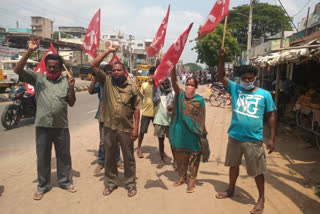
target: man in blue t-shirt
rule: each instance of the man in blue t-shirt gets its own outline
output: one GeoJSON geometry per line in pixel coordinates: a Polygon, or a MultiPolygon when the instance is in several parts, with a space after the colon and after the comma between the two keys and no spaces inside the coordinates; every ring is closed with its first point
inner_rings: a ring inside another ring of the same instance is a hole
{"type": "Polygon", "coordinates": [[[232,120],[228,132],[229,136],[229,140],[227,148],[225,165],[230,167],[229,174],[229,188],[224,192],[220,192],[216,194],[217,198],[221,199],[233,196],[237,178],[239,175],[239,166],[241,163],[242,155],[245,156],[247,172],[249,176],[254,176],[259,193],[259,197],[256,204],[250,213],[262,213],[264,208],[264,174],[266,171],[266,162],[263,144],[263,120],[265,113],[267,118],[270,129],[270,137],[267,144],[267,149],[269,150],[269,154],[274,150],[275,144],[275,138],[276,118],[275,114],[276,108],[269,92],[254,85],[258,71],[253,66],[245,65],[240,67],[240,85],[237,84],[229,79],[225,76],[224,63],[225,50],[222,47],[219,52],[220,58],[218,70],[219,79],[232,97],[232,120]]]}

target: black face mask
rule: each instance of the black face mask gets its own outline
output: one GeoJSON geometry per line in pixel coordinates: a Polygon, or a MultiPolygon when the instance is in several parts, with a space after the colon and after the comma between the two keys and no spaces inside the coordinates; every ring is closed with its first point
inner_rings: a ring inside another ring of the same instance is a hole
{"type": "Polygon", "coordinates": [[[113,77],[111,78],[112,84],[112,85],[117,86],[121,86],[126,80],[126,79],[125,75],[120,76],[122,77],[113,77]]]}

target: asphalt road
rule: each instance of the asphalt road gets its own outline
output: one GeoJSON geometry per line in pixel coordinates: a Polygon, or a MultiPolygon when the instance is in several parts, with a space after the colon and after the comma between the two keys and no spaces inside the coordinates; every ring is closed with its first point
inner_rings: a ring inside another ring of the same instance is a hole
{"type": "MultiPolygon", "coordinates": [[[[25,119],[18,123],[18,127],[11,130],[6,130],[0,123],[0,159],[17,151],[21,151],[25,150],[34,149],[35,143],[35,132],[34,119],[25,119]]],[[[71,108],[69,106],[69,114],[68,112],[69,120],[69,124],[70,132],[75,129],[89,122],[94,123],[94,116],[95,116],[98,104],[98,99],[97,95],[89,95],[87,91],[75,93],[77,100],[75,106],[71,108]]],[[[11,103],[0,103],[0,112],[1,114],[6,105],[11,103]]]]}

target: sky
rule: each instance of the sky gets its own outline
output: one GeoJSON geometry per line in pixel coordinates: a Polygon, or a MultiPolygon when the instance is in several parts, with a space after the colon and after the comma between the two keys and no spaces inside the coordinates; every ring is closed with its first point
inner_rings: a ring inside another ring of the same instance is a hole
{"type": "MultiPolygon", "coordinates": [[[[134,35],[136,39],[153,39],[153,38],[165,15],[169,4],[171,5],[171,9],[165,43],[163,50],[164,53],[178,37],[189,25],[192,22],[194,22],[193,28],[190,33],[185,49],[180,59],[185,63],[197,61],[197,53],[191,49],[196,45],[192,40],[197,37],[198,26],[203,24],[210,11],[216,2],[216,0],[133,0],[56,0],[1,0],[0,11],[0,27],[9,28],[15,28],[18,20],[20,28],[31,28],[31,16],[42,16],[50,19],[54,21],[54,30],[58,30],[58,26],[79,26],[87,28],[92,17],[97,10],[101,7],[101,32],[123,32],[126,39],[129,34],[134,35]]],[[[308,6],[313,11],[314,7],[320,0],[280,0],[283,4],[290,16],[294,16],[294,22],[297,26],[303,17],[307,16],[308,6]]],[[[230,0],[230,8],[245,4],[249,4],[250,0],[230,0]]],[[[260,2],[265,2],[275,5],[279,5],[278,0],[260,0],[260,2]]]]}

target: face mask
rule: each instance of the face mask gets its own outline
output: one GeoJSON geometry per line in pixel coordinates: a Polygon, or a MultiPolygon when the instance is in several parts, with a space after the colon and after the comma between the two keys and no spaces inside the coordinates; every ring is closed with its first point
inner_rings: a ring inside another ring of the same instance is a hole
{"type": "Polygon", "coordinates": [[[113,77],[111,78],[112,84],[112,85],[116,86],[120,86],[126,81],[126,77],[127,76],[123,75],[120,77],[113,77]]]}
{"type": "Polygon", "coordinates": [[[61,72],[52,73],[48,72],[46,74],[49,79],[54,80],[58,78],[61,74],[61,72]]]}
{"type": "Polygon", "coordinates": [[[196,89],[195,87],[189,86],[185,86],[185,96],[190,99],[194,97],[196,89]]]}
{"type": "Polygon", "coordinates": [[[251,82],[248,83],[241,80],[240,81],[240,85],[243,89],[247,90],[251,90],[255,88],[254,81],[255,83],[255,80],[251,82]]]}

